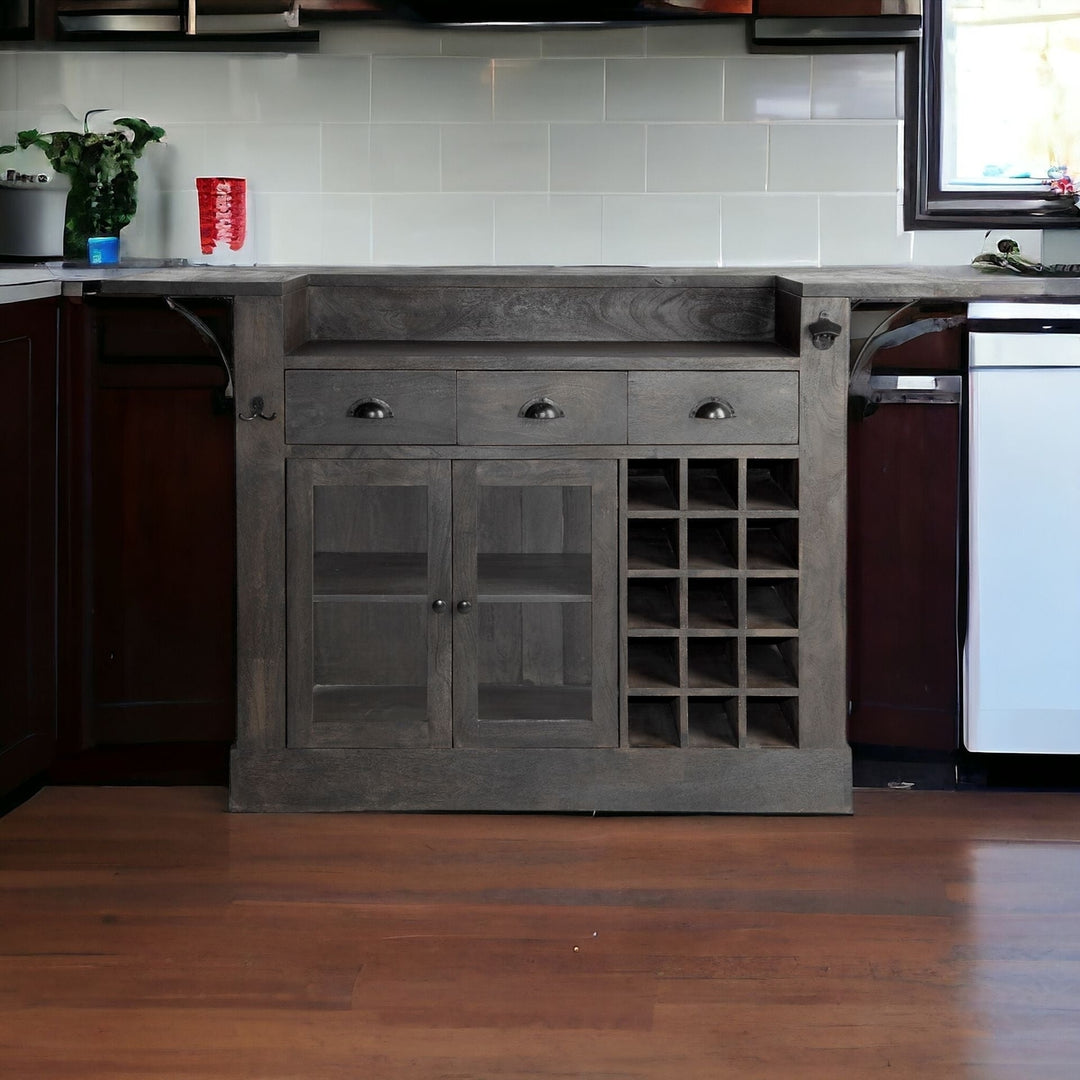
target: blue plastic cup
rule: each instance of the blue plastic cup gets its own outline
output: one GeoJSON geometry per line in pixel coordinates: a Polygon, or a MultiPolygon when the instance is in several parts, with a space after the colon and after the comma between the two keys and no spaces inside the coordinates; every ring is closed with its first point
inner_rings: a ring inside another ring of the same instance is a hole
{"type": "Polygon", "coordinates": [[[101,237],[90,237],[87,242],[88,248],[88,260],[91,265],[116,265],[119,261],[119,238],[115,236],[105,236],[101,237]]]}

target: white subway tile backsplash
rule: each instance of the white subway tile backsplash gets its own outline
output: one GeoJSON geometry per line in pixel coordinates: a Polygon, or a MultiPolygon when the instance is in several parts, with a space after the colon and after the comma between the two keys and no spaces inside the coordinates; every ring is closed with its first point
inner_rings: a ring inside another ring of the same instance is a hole
{"type": "Polygon", "coordinates": [[[724,61],[710,58],[657,59],[613,59],[606,62],[606,116],[608,120],[676,121],[721,120],[721,92],[724,61]]]}
{"type": "Polygon", "coordinates": [[[500,60],[495,62],[494,79],[494,113],[496,120],[581,121],[603,119],[604,110],[604,61],[597,59],[555,59],[551,60],[500,60]]]}
{"type": "Polygon", "coordinates": [[[291,54],[283,56],[261,57],[253,64],[252,79],[255,89],[258,119],[263,122],[367,122],[370,114],[370,60],[365,57],[330,57],[291,54]]]}
{"type": "Polygon", "coordinates": [[[819,237],[818,200],[817,196],[754,194],[721,196],[721,251],[723,266],[816,266],[819,262],[819,237]]]}
{"type": "Polygon", "coordinates": [[[431,122],[489,121],[492,117],[492,77],[493,61],[477,58],[437,57],[404,58],[406,57],[373,57],[371,119],[376,122],[410,121],[431,122]]]}
{"type": "Polygon", "coordinates": [[[202,124],[178,124],[170,124],[163,142],[147,146],[136,167],[141,180],[145,174],[150,173],[154,175],[160,188],[168,192],[194,189],[194,180],[196,176],[206,175],[206,126],[202,124]]]}
{"type": "Polygon", "coordinates": [[[984,250],[984,230],[927,230],[915,232],[913,236],[913,251],[912,260],[917,265],[965,265],[978,254],[984,250]]]}
{"type": "Polygon", "coordinates": [[[139,116],[168,129],[170,122],[253,121],[259,118],[253,76],[264,59],[259,57],[239,57],[228,54],[177,53],[149,54],[126,54],[121,62],[123,75],[123,106],[128,115],[139,116]]]}
{"type": "Polygon", "coordinates": [[[647,128],[647,190],[651,192],[683,192],[764,191],[767,165],[767,130],[763,125],[745,124],[650,124],[647,128]]]}
{"type": "MultiPolygon", "coordinates": [[[[14,52],[0,53],[0,116],[5,119],[15,113],[17,106],[17,97],[18,77],[17,72],[18,54],[14,52]]],[[[6,140],[10,138],[5,128],[5,133],[1,137],[6,140]]]]}
{"type": "Polygon", "coordinates": [[[821,54],[813,56],[811,116],[816,119],[893,119],[897,117],[897,59],[894,53],[866,53],[862,54],[821,54]]]}
{"type": "Polygon", "coordinates": [[[494,258],[497,265],[592,265],[601,263],[602,247],[602,200],[600,196],[548,195],[500,195],[495,198],[494,211],[494,258]]]}
{"type": "Polygon", "coordinates": [[[372,188],[372,173],[371,126],[367,124],[346,124],[324,123],[321,128],[321,191],[326,192],[365,192],[372,188]]]}
{"type": "Polygon", "coordinates": [[[537,57],[541,55],[541,36],[539,32],[525,29],[487,30],[476,28],[464,28],[459,30],[444,30],[442,36],[442,54],[449,56],[469,56],[500,59],[506,58],[537,57]]]}
{"type": "Polygon", "coordinates": [[[804,120],[810,117],[811,91],[811,65],[808,57],[751,57],[728,60],[724,65],[724,118],[729,121],[804,120]]]}
{"type": "Polygon", "coordinates": [[[643,27],[604,27],[592,29],[559,29],[541,32],[541,54],[546,57],[614,57],[643,56],[645,52],[645,31],[643,27]]]}
{"type": "Polygon", "coordinates": [[[254,227],[255,262],[265,265],[319,265],[322,257],[322,208],[320,195],[292,192],[270,193],[257,191],[249,193],[248,219],[254,227]]]}
{"type": "Polygon", "coordinates": [[[747,51],[746,26],[744,19],[734,19],[720,22],[698,23],[675,23],[667,25],[649,25],[646,30],[646,53],[650,56],[687,57],[714,56],[744,56],[747,51]]]}
{"type": "Polygon", "coordinates": [[[372,198],[373,261],[377,265],[490,265],[493,261],[493,198],[487,195],[469,194],[375,194],[372,198]]]}
{"type": "Polygon", "coordinates": [[[548,126],[543,124],[519,123],[492,123],[488,124],[445,124],[441,133],[442,187],[444,191],[502,192],[511,191],[548,191],[548,126]]]}
{"type": "Polygon", "coordinates": [[[644,124],[552,124],[550,128],[550,183],[552,192],[644,192],[646,177],[646,128],[644,124]]]}
{"type": "Polygon", "coordinates": [[[207,175],[247,177],[251,188],[268,193],[317,192],[321,190],[321,133],[319,124],[216,124],[207,126],[207,143],[205,160],[207,175]]]}
{"type": "Polygon", "coordinates": [[[414,27],[362,22],[333,22],[320,23],[319,55],[415,56],[440,55],[442,48],[442,32],[437,28],[421,26],[414,27]]]}
{"type": "Polygon", "coordinates": [[[898,123],[876,123],[828,123],[778,124],[770,126],[770,160],[768,186],[770,191],[895,193],[898,186],[898,123]]]}
{"type": "MultiPolygon", "coordinates": [[[[55,52],[24,51],[10,56],[18,77],[14,92],[1,98],[6,107],[17,106],[20,111],[32,114],[42,108],[48,113],[54,113],[59,105],[69,111],[80,125],[85,113],[92,109],[110,109],[109,119],[127,115],[141,116],[145,114],[125,109],[123,68],[116,54],[103,53],[55,52]]],[[[49,130],[56,130],[48,116],[43,115],[40,122],[49,124],[49,130]]],[[[157,118],[145,116],[151,123],[161,123],[157,118]]],[[[30,121],[37,125],[37,118],[30,121]]]]}
{"type": "Polygon", "coordinates": [[[611,195],[603,197],[603,263],[607,265],[680,265],[695,266],[718,265],[720,256],[719,196],[703,195],[611,195]]]}
{"type": "Polygon", "coordinates": [[[372,217],[371,196],[364,194],[324,194],[321,199],[321,251],[318,263],[341,266],[369,265],[371,261],[371,221],[372,217]]]}
{"type": "Polygon", "coordinates": [[[912,234],[903,232],[896,195],[825,195],[820,198],[821,265],[889,265],[910,263],[912,258],[912,234]]]}
{"type": "Polygon", "coordinates": [[[372,191],[389,192],[437,192],[441,189],[440,126],[432,124],[375,124],[371,129],[370,183],[372,191]]]}
{"type": "MultiPolygon", "coordinates": [[[[75,128],[88,108],[109,110],[92,123],[104,129],[117,116],[135,115],[166,128],[166,144],[149,147],[140,162],[140,212],[123,237],[126,255],[198,257],[195,175],[247,176],[256,260],[271,264],[617,264],[775,266],[923,263],[965,265],[983,244],[979,230],[904,233],[898,211],[903,59],[895,53],[815,53],[811,56],[747,54],[743,19],[714,22],[556,31],[455,30],[367,23],[322,23],[319,54],[83,52],[36,50],[0,52],[0,141],[26,126],[75,128]]],[[[1028,256],[1038,258],[1044,234],[1030,229],[1016,234],[1028,256]]],[[[1073,261],[1074,247],[1049,238],[1049,261],[1073,261]]]]}

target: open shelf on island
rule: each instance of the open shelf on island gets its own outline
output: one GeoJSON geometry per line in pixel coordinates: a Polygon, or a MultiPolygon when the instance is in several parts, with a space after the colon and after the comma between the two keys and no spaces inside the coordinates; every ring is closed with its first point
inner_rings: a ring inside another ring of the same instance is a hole
{"type": "Polygon", "coordinates": [[[735,629],[737,622],[737,584],[734,579],[712,578],[690,578],[687,583],[688,589],[688,622],[691,629],[735,629]]]}
{"type": "Polygon", "coordinates": [[[774,698],[748,696],[746,700],[747,712],[746,746],[792,748],[798,746],[798,701],[796,697],[774,698]]]}
{"type": "Polygon", "coordinates": [[[628,463],[627,492],[627,506],[630,511],[672,510],[678,507],[678,461],[633,460],[628,463]]]}
{"type": "Polygon", "coordinates": [[[773,689],[794,688],[798,687],[798,639],[781,639],[753,638],[746,641],[746,679],[748,687],[760,689],[773,689]]]}
{"type": "Polygon", "coordinates": [[[737,642],[730,638],[706,637],[688,637],[687,642],[687,667],[688,685],[693,688],[734,688],[738,685],[737,642]]]}
{"type": "Polygon", "coordinates": [[[798,520],[793,519],[752,519],[747,521],[746,550],[746,567],[750,570],[796,570],[798,566],[798,520]]]}
{"type": "Polygon", "coordinates": [[[675,639],[659,638],[630,638],[627,643],[627,669],[629,685],[634,688],[679,687],[678,643],[675,639]]]}
{"type": "Polygon", "coordinates": [[[627,567],[632,570],[671,570],[677,568],[679,562],[678,521],[663,519],[634,519],[627,522],[627,567]]]}
{"type": "Polygon", "coordinates": [[[734,697],[712,696],[692,696],[687,699],[688,713],[688,737],[690,747],[716,747],[733,748],[738,746],[738,699],[734,697]]]}
{"type": "Polygon", "coordinates": [[[640,748],[679,747],[679,726],[678,717],[679,699],[674,697],[632,697],[628,699],[627,719],[629,746],[640,748]]]}
{"type": "Polygon", "coordinates": [[[798,508],[798,461],[793,459],[774,460],[752,460],[747,463],[747,478],[746,509],[750,512],[794,510],[798,508]]]}
{"type": "Polygon", "coordinates": [[[687,471],[687,509],[694,510],[735,509],[737,504],[738,480],[738,461],[734,459],[714,460],[689,460],[687,471]]]}
{"type": "Polygon", "coordinates": [[[798,582],[795,578],[781,579],[748,579],[746,587],[746,627],[750,630],[796,629],[798,625],[798,582]]]}
{"type": "Polygon", "coordinates": [[[627,622],[629,630],[656,629],[677,629],[679,625],[679,584],[677,579],[644,578],[628,580],[627,585],[627,622]]]}
{"type": "Polygon", "coordinates": [[[736,569],[738,565],[737,557],[738,547],[737,537],[738,523],[733,519],[692,519],[687,522],[688,566],[692,569],[736,569]]]}

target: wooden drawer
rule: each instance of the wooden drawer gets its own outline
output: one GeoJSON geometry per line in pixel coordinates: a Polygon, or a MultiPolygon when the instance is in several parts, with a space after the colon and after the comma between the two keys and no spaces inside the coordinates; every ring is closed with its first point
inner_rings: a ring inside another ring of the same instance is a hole
{"type": "Polygon", "coordinates": [[[549,372],[461,372],[458,376],[459,443],[484,445],[625,444],[627,435],[626,376],[624,372],[591,372],[553,371],[549,372]],[[540,413],[539,418],[530,418],[526,412],[540,413]],[[545,412],[557,415],[544,417],[545,412]]]}
{"type": "Polygon", "coordinates": [[[455,373],[439,371],[353,371],[289,370],[285,376],[286,441],[292,443],[354,444],[453,444],[456,440],[455,373]],[[376,418],[357,415],[364,412],[385,414],[376,418]]]}
{"type": "Polygon", "coordinates": [[[629,442],[635,444],[725,444],[796,443],[798,439],[799,382],[797,372],[774,371],[764,372],[630,372],[629,377],[629,442]],[[705,418],[695,413],[726,412],[732,413],[721,418],[705,418]]]}

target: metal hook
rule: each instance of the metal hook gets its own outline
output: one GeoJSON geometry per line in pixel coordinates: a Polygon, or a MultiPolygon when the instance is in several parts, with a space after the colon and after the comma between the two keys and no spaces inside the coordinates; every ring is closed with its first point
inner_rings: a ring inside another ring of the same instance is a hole
{"type": "Polygon", "coordinates": [[[250,403],[251,415],[245,416],[242,412],[238,413],[238,418],[243,421],[252,421],[259,419],[269,421],[274,420],[278,414],[275,412],[267,416],[264,412],[264,399],[260,396],[256,396],[252,398],[250,403]]]}

